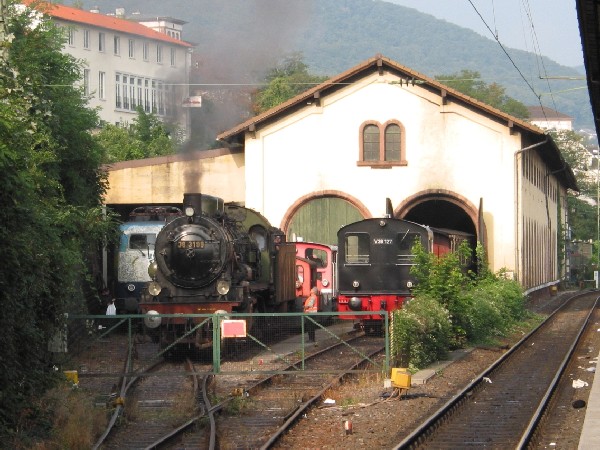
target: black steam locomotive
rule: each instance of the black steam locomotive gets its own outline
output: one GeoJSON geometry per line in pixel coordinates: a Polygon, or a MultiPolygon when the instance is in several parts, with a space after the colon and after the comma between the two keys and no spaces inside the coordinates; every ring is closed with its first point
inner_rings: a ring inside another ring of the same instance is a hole
{"type": "MultiPolygon", "coordinates": [[[[156,330],[163,347],[173,344],[186,344],[199,349],[211,347],[213,339],[212,322],[204,317],[185,317],[190,314],[273,312],[285,312],[293,310],[296,297],[295,290],[295,244],[286,242],[284,233],[273,226],[259,213],[241,206],[225,204],[221,198],[195,193],[184,194],[183,214],[166,224],[156,236],[155,259],[149,266],[150,281],[141,296],[140,307],[141,314],[146,314],[145,325],[156,330]],[[173,317],[157,317],[157,315],[177,315],[173,317]]],[[[246,318],[246,327],[249,331],[253,324],[246,318]]]]}

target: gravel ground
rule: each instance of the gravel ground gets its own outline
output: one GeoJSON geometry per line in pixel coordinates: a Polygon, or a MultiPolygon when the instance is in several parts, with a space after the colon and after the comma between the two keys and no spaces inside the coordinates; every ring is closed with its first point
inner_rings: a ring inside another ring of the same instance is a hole
{"type": "MultiPolygon", "coordinates": [[[[382,379],[364,377],[338,387],[327,393],[327,397],[336,401],[335,406],[315,408],[305,417],[285,436],[279,441],[275,448],[312,449],[338,449],[359,448],[382,449],[392,448],[418,424],[432,414],[505,352],[507,347],[515,343],[522,337],[522,333],[517,333],[502,342],[495,348],[476,348],[440,371],[425,384],[412,387],[404,398],[386,400],[381,396],[390,389],[384,389],[382,379]],[[347,421],[352,423],[352,433],[348,434],[344,428],[347,421]]],[[[577,367],[568,369],[569,377],[586,381],[589,385],[580,389],[568,391],[563,399],[558,399],[554,409],[556,413],[550,417],[551,429],[561,431],[544,437],[537,448],[576,449],[585,414],[585,408],[572,408],[573,399],[582,399],[587,402],[593,374],[588,368],[591,360],[595,360],[600,348],[600,333],[594,333],[583,354],[577,357],[583,362],[577,367]]],[[[540,300],[529,308],[541,314],[546,314],[556,307],[567,294],[540,300]]],[[[600,329],[599,322],[594,329],[600,329]]]]}

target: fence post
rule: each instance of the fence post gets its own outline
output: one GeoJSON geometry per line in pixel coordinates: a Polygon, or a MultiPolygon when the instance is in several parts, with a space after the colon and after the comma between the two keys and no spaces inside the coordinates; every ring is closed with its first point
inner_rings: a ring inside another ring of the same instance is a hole
{"type": "Polygon", "coordinates": [[[390,373],[390,333],[390,327],[389,314],[385,312],[384,317],[384,323],[385,331],[384,335],[385,343],[385,361],[384,366],[385,372],[385,376],[390,373]]]}
{"type": "Polygon", "coordinates": [[[128,373],[132,371],[133,363],[133,357],[132,359],[133,351],[132,326],[132,320],[130,316],[128,319],[128,340],[129,350],[128,354],[130,355],[128,360],[127,362],[126,373],[128,373]]]}
{"type": "Polygon", "coordinates": [[[220,373],[220,365],[221,347],[220,330],[221,314],[213,314],[212,318],[213,324],[213,372],[216,374],[220,373]]]}
{"type": "Polygon", "coordinates": [[[306,347],[305,342],[306,344],[305,337],[305,321],[306,317],[305,313],[300,313],[301,321],[301,370],[304,371],[305,365],[305,349],[306,347]]]}

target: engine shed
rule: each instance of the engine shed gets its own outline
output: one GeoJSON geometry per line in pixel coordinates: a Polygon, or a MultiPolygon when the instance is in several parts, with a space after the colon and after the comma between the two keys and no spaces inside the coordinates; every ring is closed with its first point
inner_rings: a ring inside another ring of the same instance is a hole
{"type": "Polygon", "coordinates": [[[172,161],[126,169],[115,166],[109,172],[110,189],[106,203],[169,203],[165,192],[173,192],[173,199],[180,199],[183,192],[194,192],[190,188],[231,201],[237,201],[260,213],[284,231],[289,239],[333,243],[339,227],[364,218],[383,217],[386,197],[392,200],[394,216],[431,226],[461,230],[475,235],[485,248],[492,271],[504,270],[532,293],[558,283],[564,277],[565,261],[560,260],[562,242],[561,231],[568,228],[567,189],[578,190],[574,176],[551,137],[540,128],[464,95],[426,76],[378,54],[294,98],[219,135],[224,147],[217,158],[209,161],[198,152],[196,163],[187,160],[187,169],[176,169],[172,161]],[[154,183],[154,174],[162,173],[160,183],[154,183]],[[142,172],[149,184],[139,183],[142,172]],[[182,181],[184,171],[190,178],[182,181]]]}

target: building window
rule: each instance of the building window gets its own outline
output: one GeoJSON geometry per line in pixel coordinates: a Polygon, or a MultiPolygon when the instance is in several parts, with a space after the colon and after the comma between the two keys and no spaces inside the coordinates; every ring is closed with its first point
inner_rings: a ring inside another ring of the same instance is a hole
{"type": "Polygon", "coordinates": [[[114,55],[120,55],[120,37],[118,36],[114,36],[114,55]]]}
{"type": "Polygon", "coordinates": [[[129,109],[129,99],[128,80],[128,76],[123,76],[122,94],[123,96],[123,108],[125,109],[129,109]]]}
{"type": "Polygon", "coordinates": [[[152,86],[151,91],[151,111],[154,113],[158,112],[157,111],[157,98],[156,81],[152,79],[151,86],[152,86]]]}
{"type": "Polygon", "coordinates": [[[130,77],[130,83],[129,87],[130,93],[130,108],[131,110],[135,110],[137,106],[136,96],[135,79],[134,77],[130,77]]]}
{"type": "Polygon", "coordinates": [[[138,77],[137,82],[137,89],[138,95],[137,93],[138,106],[142,107],[143,95],[142,83],[142,79],[138,77]]]}
{"type": "Polygon", "coordinates": [[[115,81],[115,107],[117,108],[121,108],[122,106],[121,93],[121,85],[120,81],[121,77],[120,74],[116,74],[115,81]]]}
{"type": "Polygon", "coordinates": [[[171,67],[175,67],[176,65],[176,50],[173,48],[171,48],[170,51],[170,65],[171,67]]]}
{"type": "Polygon", "coordinates": [[[105,72],[99,72],[98,85],[98,98],[102,100],[106,99],[105,98],[105,76],[106,76],[105,72]]]}
{"type": "Polygon", "coordinates": [[[83,83],[84,95],[89,97],[90,93],[90,69],[84,69],[83,72],[83,83]]]}
{"type": "Polygon", "coordinates": [[[74,46],[75,44],[75,30],[72,28],[70,26],[67,30],[67,44],[70,46],[74,46]]]}
{"type": "Polygon", "coordinates": [[[171,37],[175,39],[180,40],[180,32],[178,31],[170,30],[166,30],[166,34],[171,37]]]}
{"type": "Polygon", "coordinates": [[[83,31],[83,48],[85,49],[89,49],[90,47],[90,31],[86,29],[84,30],[83,31]]]}
{"type": "Polygon", "coordinates": [[[367,121],[361,125],[359,142],[360,144],[359,159],[356,165],[363,166],[381,167],[402,166],[407,165],[405,150],[405,133],[403,125],[399,122],[395,120],[391,120],[382,125],[375,121],[367,121]]]}
{"type": "Polygon", "coordinates": [[[369,124],[364,127],[363,132],[363,161],[379,161],[380,137],[380,131],[378,126],[373,124],[369,124]]]}
{"type": "Polygon", "coordinates": [[[148,42],[144,42],[143,45],[143,59],[144,61],[148,61],[149,59],[149,44],[148,42]]]}
{"type": "Polygon", "coordinates": [[[133,39],[129,39],[128,44],[128,54],[129,58],[135,58],[135,40],[133,39]]]}
{"type": "Polygon", "coordinates": [[[152,112],[161,115],[169,114],[168,102],[171,101],[168,95],[170,92],[165,84],[164,80],[145,78],[128,74],[120,73],[116,73],[115,79],[116,91],[115,95],[116,103],[116,108],[134,111],[139,107],[148,113],[152,112]]]}
{"type": "Polygon", "coordinates": [[[386,126],[385,131],[384,161],[392,161],[396,162],[400,161],[401,133],[400,127],[397,123],[393,123],[386,126]]]}
{"type": "Polygon", "coordinates": [[[101,32],[99,32],[98,37],[99,37],[99,41],[98,48],[99,52],[104,52],[105,50],[105,34],[101,32]]]}
{"type": "Polygon", "coordinates": [[[163,55],[162,57],[163,50],[162,46],[159,44],[158,43],[156,50],[156,62],[160,64],[161,62],[162,64],[163,55]]]}
{"type": "Polygon", "coordinates": [[[158,114],[160,115],[164,115],[165,113],[165,99],[164,86],[163,82],[158,81],[157,85],[158,107],[158,114]]]}

